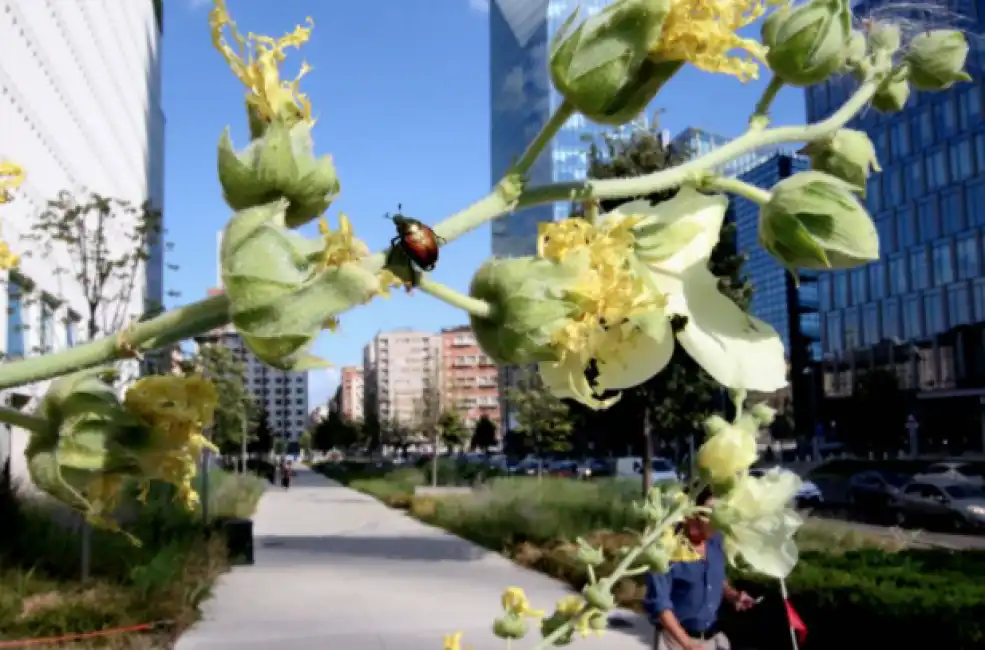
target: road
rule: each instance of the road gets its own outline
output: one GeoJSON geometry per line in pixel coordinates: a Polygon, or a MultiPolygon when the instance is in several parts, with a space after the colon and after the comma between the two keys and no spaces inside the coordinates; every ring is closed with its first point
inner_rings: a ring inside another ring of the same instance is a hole
{"type": "Polygon", "coordinates": [[[977,535],[961,535],[902,529],[895,527],[883,526],[827,516],[821,517],[812,515],[811,519],[822,521],[829,525],[840,526],[866,533],[891,537],[907,536],[913,538],[913,544],[917,546],[927,546],[955,550],[985,550],[985,536],[977,535]]]}

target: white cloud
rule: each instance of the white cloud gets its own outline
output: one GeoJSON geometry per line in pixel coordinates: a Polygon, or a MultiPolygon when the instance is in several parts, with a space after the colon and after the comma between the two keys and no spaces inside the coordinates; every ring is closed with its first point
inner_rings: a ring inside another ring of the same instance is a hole
{"type": "Polygon", "coordinates": [[[488,13],[490,6],[490,0],[469,0],[469,5],[471,9],[479,13],[488,13]]]}
{"type": "Polygon", "coordinates": [[[309,371],[308,399],[309,397],[309,410],[326,404],[334,395],[340,383],[340,371],[335,367],[323,370],[309,371]]]}

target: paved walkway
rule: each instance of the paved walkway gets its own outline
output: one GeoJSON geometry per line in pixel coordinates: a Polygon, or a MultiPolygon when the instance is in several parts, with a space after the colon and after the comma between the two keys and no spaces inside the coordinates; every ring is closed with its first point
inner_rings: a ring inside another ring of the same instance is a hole
{"type": "MultiPolygon", "coordinates": [[[[506,645],[491,633],[492,620],[500,613],[500,595],[506,586],[522,586],[535,606],[550,610],[570,590],[561,583],[515,565],[500,556],[388,508],[368,496],[346,489],[311,471],[300,468],[295,483],[288,492],[272,486],[261,501],[255,520],[256,565],[236,568],[221,578],[205,607],[202,621],[179,639],[176,650],[229,650],[237,648],[296,650],[441,650],[444,633],[463,631],[463,645],[480,650],[502,650],[506,645]]],[[[627,613],[613,616],[626,623],[598,638],[575,641],[579,647],[613,650],[642,650],[649,647],[650,628],[640,617],[627,613]]],[[[533,629],[525,640],[512,644],[518,650],[526,650],[541,638],[533,629]]]]}

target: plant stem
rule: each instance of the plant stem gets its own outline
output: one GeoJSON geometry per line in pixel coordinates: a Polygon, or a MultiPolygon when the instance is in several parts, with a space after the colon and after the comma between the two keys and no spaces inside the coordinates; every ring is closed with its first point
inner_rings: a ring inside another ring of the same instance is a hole
{"type": "Polygon", "coordinates": [[[135,325],[118,333],[59,352],[8,363],[0,365],[0,389],[5,389],[59,376],[130,356],[125,349],[121,349],[120,338],[135,352],[148,351],[176,343],[195,335],[224,325],[230,321],[228,298],[223,294],[178,308],[147,321],[135,325]]]}
{"type": "Polygon", "coordinates": [[[518,200],[518,208],[557,201],[619,198],[643,196],[682,185],[693,177],[757,149],[778,144],[813,141],[828,136],[842,127],[869,103],[885,75],[877,73],[861,84],[852,97],[840,109],[824,120],[810,125],[779,127],[769,129],[748,131],[725,145],[679,166],[666,170],[631,178],[626,178],[559,183],[526,188],[518,200]]]}
{"type": "Polygon", "coordinates": [[[510,174],[526,175],[532,167],[543,150],[567,121],[575,112],[574,106],[565,99],[530,143],[511,169],[510,174]]]}
{"type": "Polygon", "coordinates": [[[719,176],[711,176],[701,181],[700,186],[706,188],[734,194],[737,196],[744,198],[760,206],[764,205],[770,200],[772,196],[771,192],[758,187],[735,178],[731,178],[719,176]]]}
{"type": "Polygon", "coordinates": [[[457,291],[422,274],[416,286],[420,290],[451,305],[466,311],[472,315],[481,318],[489,318],[492,313],[492,306],[485,301],[468,296],[457,291]]]}
{"type": "Polygon", "coordinates": [[[768,125],[769,119],[769,111],[780,90],[785,86],[784,82],[774,75],[770,80],[757,103],[749,122],[750,129],[763,129],[768,125]]]}
{"type": "Polygon", "coordinates": [[[34,416],[9,407],[0,407],[0,421],[20,428],[35,432],[41,432],[47,425],[47,420],[34,416]]]}

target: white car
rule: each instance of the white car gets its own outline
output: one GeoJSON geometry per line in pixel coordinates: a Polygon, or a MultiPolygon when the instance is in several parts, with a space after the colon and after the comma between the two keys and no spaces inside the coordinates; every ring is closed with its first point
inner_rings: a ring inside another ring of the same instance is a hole
{"type": "MultiPolygon", "coordinates": [[[[651,483],[655,485],[670,482],[680,482],[681,478],[670,461],[655,456],[651,461],[651,483]]],[[[623,457],[617,459],[615,463],[615,476],[627,478],[641,476],[643,462],[641,457],[623,457]]]]}
{"type": "MultiPolygon", "coordinates": [[[[795,496],[796,504],[800,508],[821,505],[824,501],[822,491],[812,482],[808,480],[803,480],[800,488],[795,496]]],[[[750,475],[756,477],[762,477],[770,470],[766,468],[755,468],[748,471],[750,475]]]]}
{"type": "Polygon", "coordinates": [[[945,480],[959,482],[969,482],[975,485],[982,486],[985,481],[979,470],[971,462],[957,461],[946,461],[933,464],[923,472],[914,476],[914,480],[921,481],[930,481],[945,480]]]}

